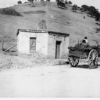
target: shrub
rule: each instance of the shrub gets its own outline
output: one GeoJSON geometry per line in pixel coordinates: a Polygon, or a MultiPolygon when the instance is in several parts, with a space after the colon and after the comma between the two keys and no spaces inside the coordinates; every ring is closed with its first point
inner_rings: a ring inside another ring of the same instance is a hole
{"type": "Polygon", "coordinates": [[[74,11],[78,10],[78,6],[77,5],[73,5],[72,10],[74,11]]]}
{"type": "Polygon", "coordinates": [[[20,1],[18,1],[18,4],[22,4],[22,2],[20,1]]]}
{"type": "Polygon", "coordinates": [[[67,2],[71,5],[72,5],[72,2],[71,1],[67,2]]]}
{"type": "Polygon", "coordinates": [[[0,9],[0,13],[2,14],[15,16],[22,16],[20,13],[15,10],[11,8],[3,8],[5,9],[0,9]]]}

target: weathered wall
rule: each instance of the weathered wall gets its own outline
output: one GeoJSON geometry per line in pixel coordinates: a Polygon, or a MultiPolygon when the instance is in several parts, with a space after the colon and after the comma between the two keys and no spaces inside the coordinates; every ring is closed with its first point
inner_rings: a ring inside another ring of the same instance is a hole
{"type": "Polygon", "coordinates": [[[47,56],[48,52],[48,33],[38,33],[37,35],[36,46],[36,50],[37,52],[46,56],[47,56]]]}
{"type": "Polygon", "coordinates": [[[51,34],[50,36],[49,34],[49,37],[48,41],[49,39],[48,46],[48,54],[49,58],[55,58],[56,53],[55,55],[56,51],[56,41],[61,41],[60,52],[60,58],[62,59],[66,59],[68,56],[68,50],[69,42],[69,38],[67,35],[66,37],[62,35],[57,35],[51,34]]]}
{"type": "Polygon", "coordinates": [[[50,58],[54,58],[55,60],[55,53],[56,45],[55,47],[56,42],[55,37],[52,35],[47,36],[49,37],[48,42],[48,57],[50,58]]]}
{"type": "Polygon", "coordinates": [[[24,53],[28,54],[29,52],[29,35],[25,33],[27,32],[20,32],[18,36],[17,45],[18,54],[19,53],[24,53]]]}
{"type": "Polygon", "coordinates": [[[66,59],[68,57],[69,51],[68,49],[69,45],[69,37],[67,36],[66,38],[65,36],[62,42],[62,47],[61,58],[66,59]]]}
{"type": "Polygon", "coordinates": [[[48,42],[48,34],[46,33],[36,33],[24,32],[20,32],[18,36],[17,49],[19,53],[31,54],[30,53],[30,37],[36,37],[36,52],[38,52],[39,53],[47,56],[48,44],[47,46],[48,42]]]}
{"type": "Polygon", "coordinates": [[[66,59],[68,55],[69,38],[69,37],[65,35],[51,34],[50,35],[47,33],[36,33],[24,32],[20,32],[18,36],[18,40],[17,47],[19,53],[28,54],[30,54],[30,37],[36,37],[36,52],[43,55],[48,57],[51,58],[55,59],[56,47],[56,41],[61,41],[60,50],[60,58],[62,59],[66,59]]]}

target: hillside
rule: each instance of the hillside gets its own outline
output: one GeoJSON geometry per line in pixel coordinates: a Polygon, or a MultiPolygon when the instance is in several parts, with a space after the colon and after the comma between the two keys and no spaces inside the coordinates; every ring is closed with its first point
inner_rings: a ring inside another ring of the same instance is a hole
{"type": "Polygon", "coordinates": [[[99,43],[100,45],[100,32],[96,33],[96,28],[100,28],[98,27],[100,26],[95,23],[99,23],[94,20],[94,18],[88,17],[86,13],[76,12],[72,12],[71,7],[69,7],[66,9],[61,9],[57,7],[56,3],[51,3],[46,6],[44,6],[40,3],[35,3],[34,5],[28,3],[22,4],[10,7],[10,9],[13,9],[22,15],[23,16],[14,16],[10,15],[0,14],[0,40],[1,42],[3,36],[4,38],[4,40],[8,42],[5,45],[6,49],[7,48],[14,43],[16,43],[16,34],[18,29],[38,29],[38,24],[40,20],[46,20],[47,24],[48,31],[49,30],[61,32],[65,32],[69,34],[70,34],[70,46],[71,46],[75,45],[78,41],[78,39],[80,40],[84,38],[84,36],[87,36],[91,45],[95,44],[95,40],[97,40],[99,43]],[[86,16],[85,17],[85,18],[82,17],[86,16]]]}

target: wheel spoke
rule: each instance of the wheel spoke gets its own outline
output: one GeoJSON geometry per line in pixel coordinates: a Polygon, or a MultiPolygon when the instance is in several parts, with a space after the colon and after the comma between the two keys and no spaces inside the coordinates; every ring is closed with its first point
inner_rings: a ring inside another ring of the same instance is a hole
{"type": "Polygon", "coordinates": [[[78,65],[79,61],[79,59],[72,57],[70,57],[69,60],[69,62],[72,67],[76,67],[78,65]]]}
{"type": "Polygon", "coordinates": [[[89,68],[96,68],[98,64],[98,55],[97,51],[93,49],[93,50],[90,51],[88,59],[89,61],[89,68]]]}
{"type": "Polygon", "coordinates": [[[92,60],[90,63],[91,68],[95,67],[94,66],[94,62],[92,60]]]}

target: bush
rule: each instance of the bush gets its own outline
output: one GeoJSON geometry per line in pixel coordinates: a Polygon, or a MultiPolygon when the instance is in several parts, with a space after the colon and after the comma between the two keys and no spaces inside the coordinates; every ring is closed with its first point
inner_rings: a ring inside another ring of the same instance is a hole
{"type": "Polygon", "coordinates": [[[77,5],[73,5],[72,10],[74,11],[78,10],[78,6],[77,5]]]}
{"type": "Polygon", "coordinates": [[[18,4],[22,4],[22,2],[20,1],[18,1],[18,4]]]}
{"type": "Polygon", "coordinates": [[[23,3],[27,3],[29,2],[25,2],[23,3]]]}
{"type": "Polygon", "coordinates": [[[72,5],[72,2],[71,1],[67,2],[71,5],[72,5]]]}
{"type": "Polygon", "coordinates": [[[15,16],[22,16],[22,15],[13,9],[9,8],[3,8],[5,9],[0,9],[0,13],[2,14],[15,16]]]}

